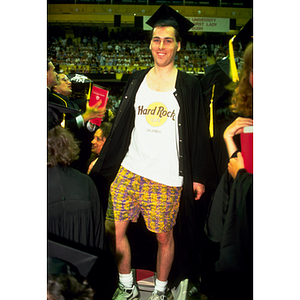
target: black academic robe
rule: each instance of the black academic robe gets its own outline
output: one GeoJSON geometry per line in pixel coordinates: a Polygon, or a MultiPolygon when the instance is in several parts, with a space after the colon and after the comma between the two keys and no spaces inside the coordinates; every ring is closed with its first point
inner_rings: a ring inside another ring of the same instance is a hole
{"type": "Polygon", "coordinates": [[[100,203],[98,193],[95,185],[89,177],[70,167],[58,166],[47,168],[47,207],[48,237],[52,240],[76,248],[91,251],[96,251],[100,249],[104,250],[104,221],[103,210],[100,203]]]}
{"type": "MultiPolygon", "coordinates": [[[[176,91],[174,94],[180,107],[180,112],[178,117],[179,147],[179,170],[184,179],[179,212],[176,225],[174,229],[175,249],[175,256],[171,272],[169,278],[169,287],[177,286],[181,280],[200,273],[200,267],[199,250],[200,246],[199,233],[200,229],[193,191],[193,181],[198,182],[208,185],[217,185],[214,181],[216,177],[215,172],[211,146],[209,140],[208,128],[201,88],[196,77],[179,71],[176,82],[176,91]]],[[[121,163],[128,150],[135,119],[135,112],[134,108],[135,96],[141,84],[149,69],[133,73],[130,77],[125,87],[120,106],[115,118],[111,132],[103,148],[97,161],[90,174],[98,188],[101,200],[107,204],[107,197],[110,185],[114,179],[117,173],[121,163]]],[[[155,260],[152,265],[155,271],[155,260]]],[[[144,260],[149,259],[145,256],[144,260]]],[[[141,241],[137,239],[138,244],[141,241]]]]}
{"type": "Polygon", "coordinates": [[[219,256],[216,262],[215,267],[219,281],[216,291],[216,295],[222,299],[252,299],[253,285],[252,279],[253,273],[253,175],[249,173],[244,169],[240,169],[234,181],[226,170],[219,184],[211,204],[211,208],[207,218],[206,231],[209,238],[220,245],[219,256]]]}
{"type": "Polygon", "coordinates": [[[65,119],[65,128],[67,128],[72,132],[74,136],[80,143],[79,145],[80,149],[79,159],[72,163],[72,167],[80,171],[81,172],[86,174],[88,167],[88,161],[91,155],[91,141],[93,140],[94,132],[90,132],[85,125],[79,129],[77,124],[76,117],[83,113],[79,106],[76,102],[70,100],[68,97],[58,93],[52,92],[54,93],[48,93],[48,101],[55,103],[78,110],[78,113],[70,113],[66,114],[65,119]]]}
{"type": "Polygon", "coordinates": [[[96,293],[93,299],[111,299],[116,288],[117,280],[117,272],[112,255],[106,241],[104,225],[104,215],[102,206],[100,202],[96,186],[90,177],[70,167],[56,166],[48,169],[48,190],[47,201],[48,239],[55,242],[86,253],[86,258],[81,256],[78,262],[78,254],[72,250],[67,252],[63,250],[58,249],[63,256],[69,255],[69,258],[64,259],[69,265],[71,261],[75,265],[78,263],[87,273],[82,272],[81,275],[86,276],[88,273],[87,279],[96,293]],[[98,258],[91,269],[91,262],[94,256],[98,258]]]}

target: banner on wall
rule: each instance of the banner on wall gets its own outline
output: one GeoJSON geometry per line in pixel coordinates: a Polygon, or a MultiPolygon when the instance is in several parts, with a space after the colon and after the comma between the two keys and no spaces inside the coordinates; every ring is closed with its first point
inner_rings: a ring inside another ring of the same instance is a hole
{"type": "MultiPolygon", "coordinates": [[[[195,31],[208,32],[217,32],[222,33],[229,32],[230,28],[230,19],[228,18],[222,18],[192,17],[187,17],[191,22],[195,24],[190,30],[190,31],[195,32],[195,31]]],[[[150,16],[144,16],[143,29],[146,30],[152,30],[152,28],[148,25],[146,23],[150,16]]]]}
{"type": "Polygon", "coordinates": [[[228,18],[210,18],[202,17],[204,18],[194,17],[187,17],[191,22],[195,24],[190,30],[191,31],[213,32],[221,32],[226,33],[224,32],[229,32],[230,28],[230,19],[228,18]]]}

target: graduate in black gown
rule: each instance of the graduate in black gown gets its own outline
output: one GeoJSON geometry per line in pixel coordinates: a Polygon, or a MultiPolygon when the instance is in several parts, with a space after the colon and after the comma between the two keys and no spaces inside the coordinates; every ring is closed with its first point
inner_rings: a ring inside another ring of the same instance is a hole
{"type": "MultiPolygon", "coordinates": [[[[47,171],[48,233],[48,237],[55,241],[62,242],[72,245],[83,246],[90,250],[104,249],[104,218],[96,186],[90,177],[70,167],[71,163],[78,158],[79,150],[78,144],[71,133],[66,129],[58,125],[51,128],[55,123],[54,121],[48,130],[47,145],[47,171]]],[[[48,116],[48,125],[51,120],[48,116]]]]}
{"type": "MultiPolygon", "coordinates": [[[[253,25],[251,18],[244,27],[239,32],[236,37],[232,37],[229,42],[229,50],[234,49],[235,51],[229,51],[229,55],[216,63],[205,67],[205,74],[200,81],[203,91],[203,95],[206,102],[206,113],[209,118],[208,126],[210,130],[210,139],[212,147],[215,165],[217,172],[216,179],[218,183],[227,169],[228,161],[228,154],[226,145],[223,138],[223,134],[227,127],[238,117],[245,116],[243,112],[230,109],[232,96],[237,85],[238,77],[238,73],[235,64],[234,52],[236,54],[242,44],[244,50],[253,37],[253,25]]],[[[211,241],[203,230],[203,234],[201,237],[203,246],[201,252],[202,262],[201,285],[201,291],[208,296],[214,295],[216,277],[215,264],[219,256],[219,243],[211,241]]],[[[198,212],[202,212],[201,225],[203,229],[208,213],[210,209],[211,201],[216,189],[207,189],[202,200],[199,204],[198,212]]],[[[236,134],[233,138],[238,149],[240,149],[240,136],[236,134]]]]}
{"type": "MultiPolygon", "coordinates": [[[[70,252],[69,262],[74,261],[71,255],[75,255],[72,249],[79,250],[97,257],[97,260],[93,267],[88,274],[88,279],[96,291],[105,287],[106,294],[101,291],[101,296],[109,299],[113,290],[110,290],[110,285],[113,284],[113,275],[106,276],[114,272],[114,266],[109,259],[110,253],[105,241],[104,218],[103,209],[99,197],[97,189],[93,181],[89,176],[78,171],[69,165],[78,158],[79,150],[78,144],[68,129],[63,128],[59,125],[62,120],[62,113],[77,112],[71,109],[50,103],[48,105],[48,126],[47,149],[47,227],[48,239],[63,246],[71,247],[70,252]]],[[[95,296],[95,299],[100,299],[95,296]]]]}
{"type": "Polygon", "coordinates": [[[244,60],[244,65],[240,75],[240,79],[238,84],[235,88],[233,94],[230,109],[241,116],[234,120],[226,129],[223,135],[227,150],[229,159],[228,168],[223,175],[215,193],[208,216],[206,226],[206,231],[209,238],[214,242],[219,243],[219,254],[215,266],[218,277],[218,281],[214,296],[217,299],[238,299],[251,300],[253,297],[253,188],[253,175],[245,170],[244,161],[239,148],[234,141],[234,137],[240,134],[246,126],[253,126],[253,45],[252,43],[245,49],[244,60]]]}
{"type": "Polygon", "coordinates": [[[86,105],[85,110],[82,110],[78,104],[74,101],[69,98],[72,94],[72,85],[70,79],[65,74],[61,73],[56,75],[57,79],[57,83],[50,88],[51,92],[52,93],[48,92],[48,102],[58,104],[64,106],[68,108],[72,108],[76,110],[74,113],[74,111],[65,115],[64,118],[63,126],[71,131],[74,135],[77,140],[80,141],[79,148],[80,146],[80,152],[79,159],[72,163],[72,167],[78,170],[83,173],[86,173],[88,167],[87,162],[90,156],[90,146],[96,126],[88,120],[99,117],[102,118],[105,113],[105,109],[98,109],[98,105],[90,107],[87,101],[88,100],[84,100],[86,105]]]}

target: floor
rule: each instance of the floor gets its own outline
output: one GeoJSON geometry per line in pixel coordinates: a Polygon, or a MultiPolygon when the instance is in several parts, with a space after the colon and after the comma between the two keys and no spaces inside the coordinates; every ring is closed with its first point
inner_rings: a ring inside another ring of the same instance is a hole
{"type": "MultiPolygon", "coordinates": [[[[194,287],[189,284],[188,279],[180,284],[176,291],[175,290],[168,294],[167,300],[207,300],[207,297],[203,295],[194,287]]],[[[142,270],[136,270],[136,280],[138,284],[140,292],[140,300],[148,300],[152,293],[154,288],[155,276],[153,272],[142,270]]]]}

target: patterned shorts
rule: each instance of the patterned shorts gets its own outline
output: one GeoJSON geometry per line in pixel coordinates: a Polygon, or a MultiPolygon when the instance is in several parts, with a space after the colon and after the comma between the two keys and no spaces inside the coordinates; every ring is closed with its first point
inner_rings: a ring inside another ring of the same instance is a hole
{"type": "Polygon", "coordinates": [[[108,207],[106,215],[106,219],[112,221],[124,221],[129,220],[136,222],[141,211],[147,227],[149,231],[157,233],[168,232],[174,227],[179,208],[180,198],[182,187],[174,187],[161,184],[135,174],[121,166],[115,179],[110,188],[110,193],[108,207]]]}

